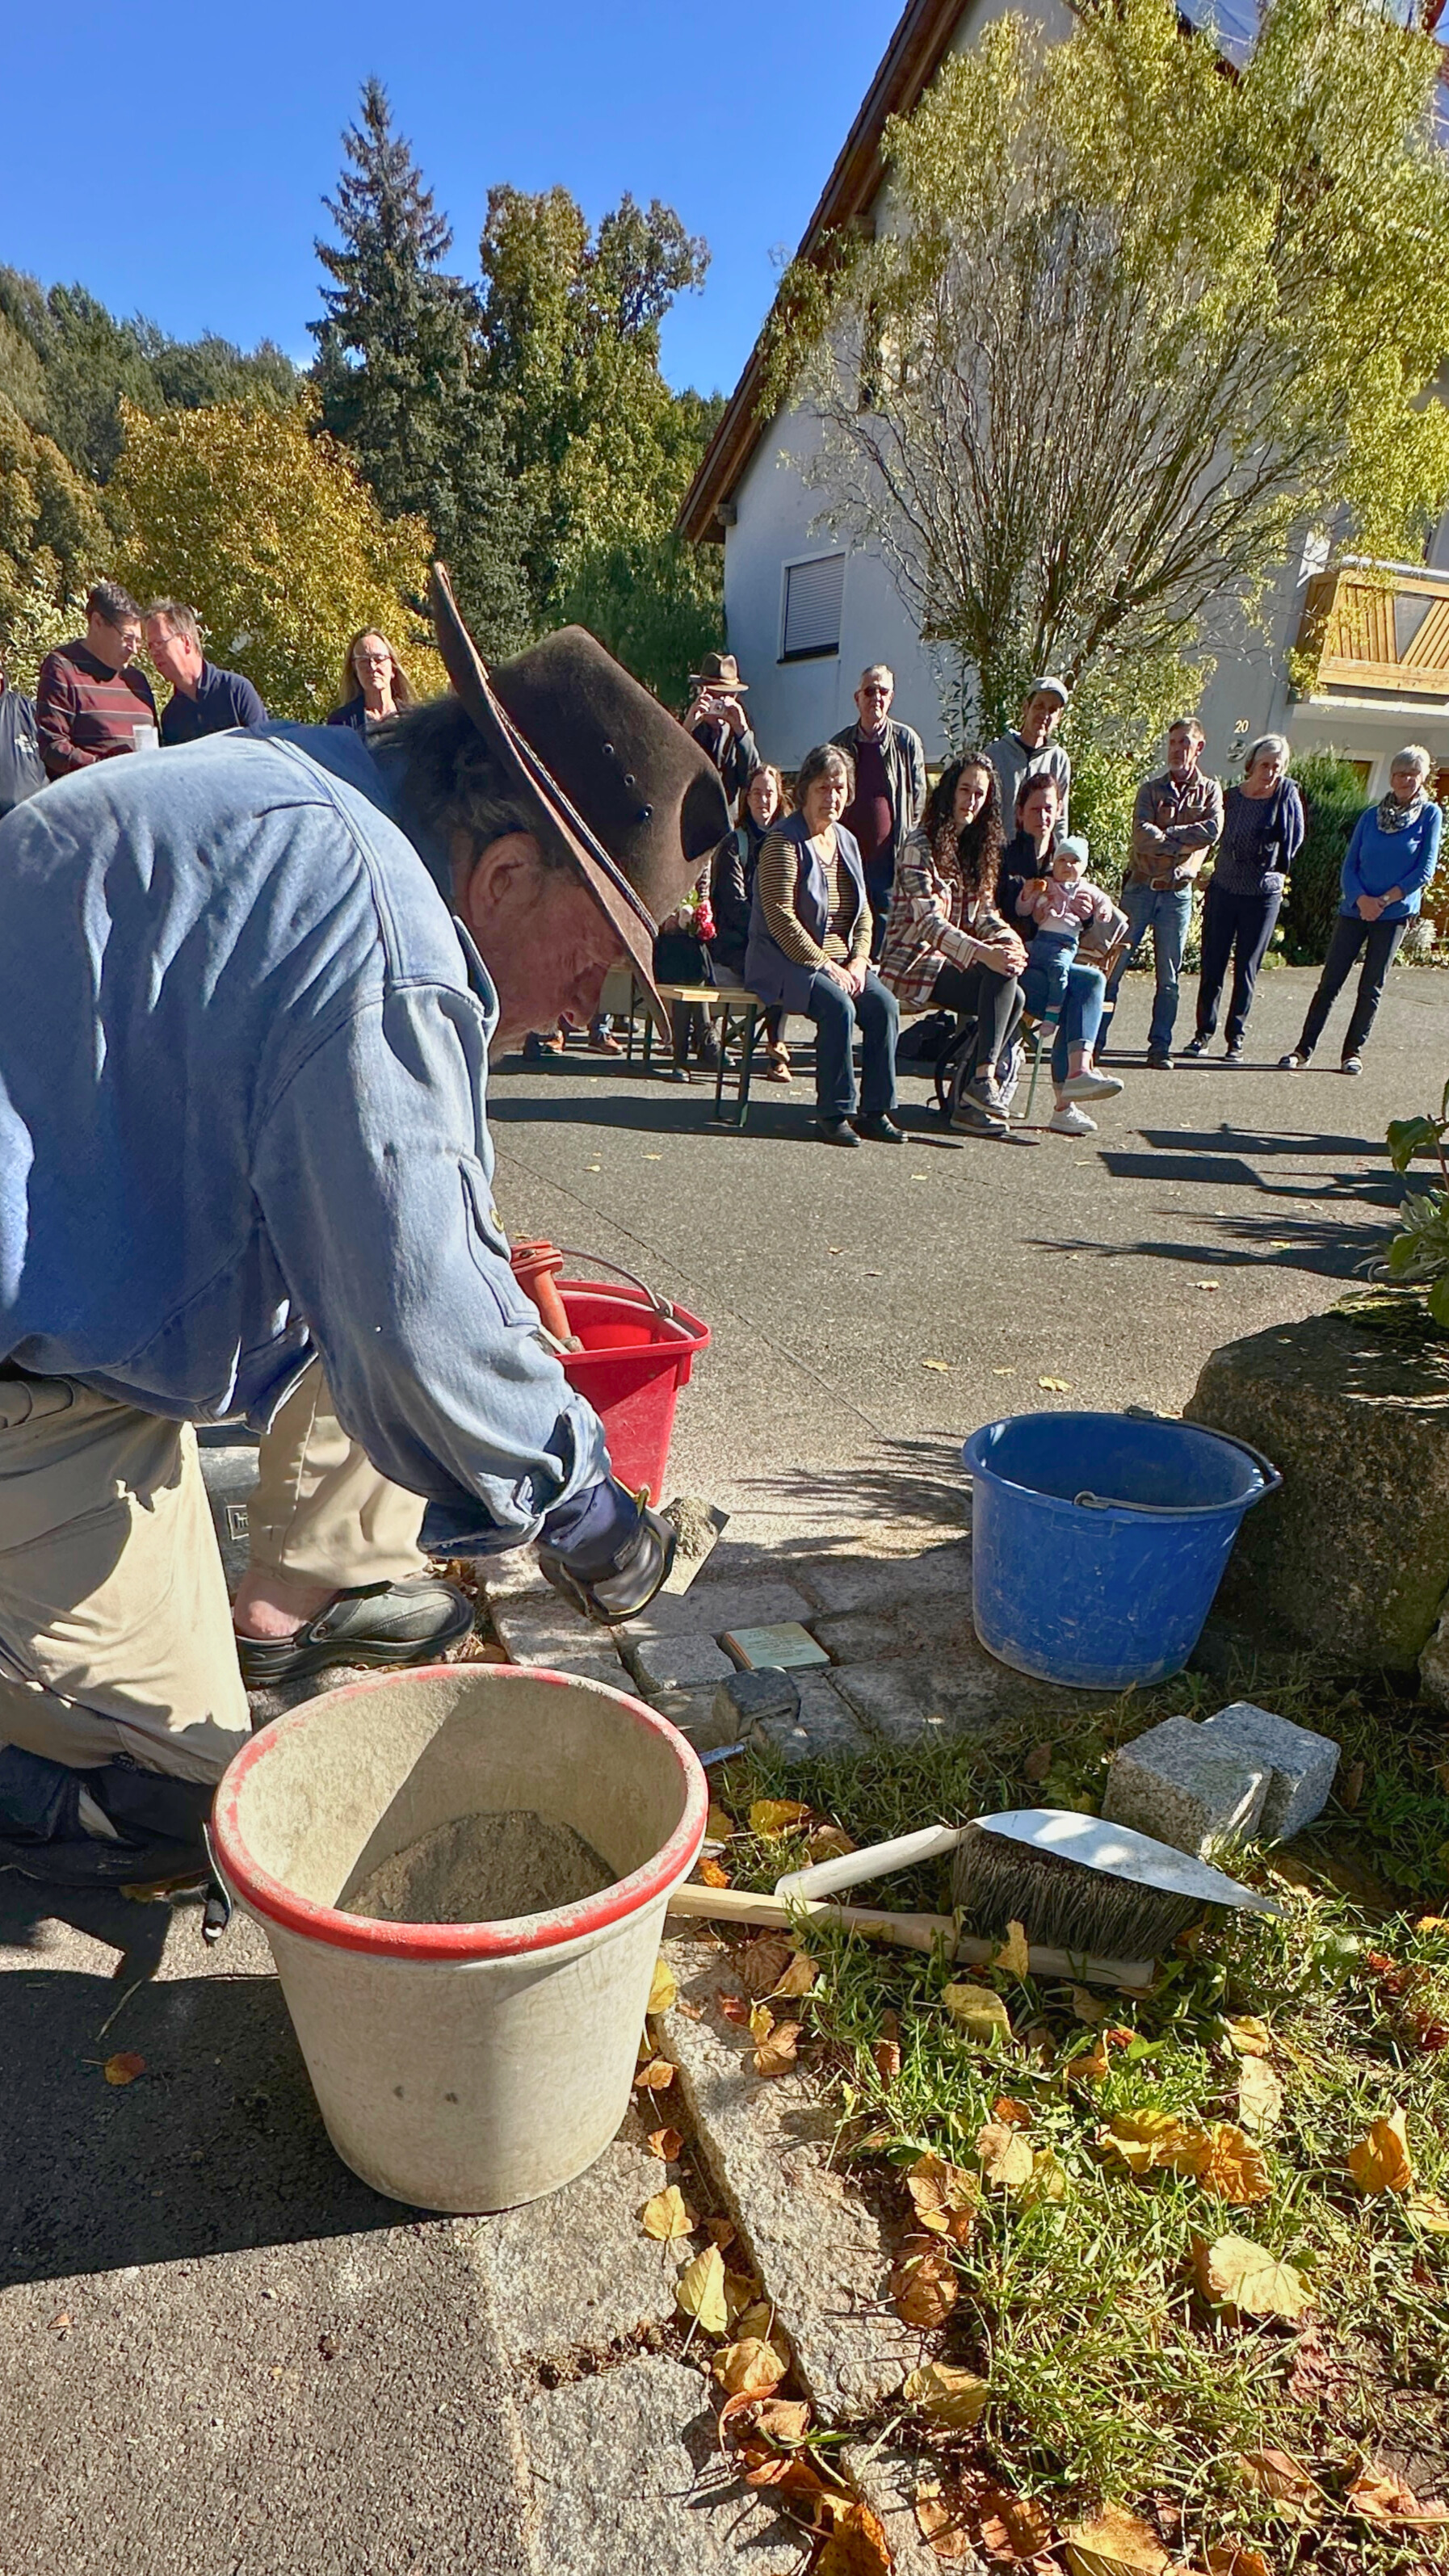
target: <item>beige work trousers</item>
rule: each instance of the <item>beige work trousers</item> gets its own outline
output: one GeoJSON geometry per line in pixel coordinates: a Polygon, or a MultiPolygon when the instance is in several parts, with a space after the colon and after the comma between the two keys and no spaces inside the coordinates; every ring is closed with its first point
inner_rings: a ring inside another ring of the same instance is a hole
{"type": "MultiPolygon", "coordinates": [[[[68,1379],[0,1378],[0,1738],[73,1767],[89,1769],[127,1753],[144,1768],[201,1781],[218,1778],[249,1732],[249,1710],[237,1660],[228,1599],[193,1428],[119,1404],[68,1379]]],[[[337,1589],[416,1576],[427,1563],[417,1544],[425,1503],[382,1477],[337,1420],[320,1366],[313,1364],[260,1442],[258,1484],[249,1512],[252,1563],[337,1589]]]]}

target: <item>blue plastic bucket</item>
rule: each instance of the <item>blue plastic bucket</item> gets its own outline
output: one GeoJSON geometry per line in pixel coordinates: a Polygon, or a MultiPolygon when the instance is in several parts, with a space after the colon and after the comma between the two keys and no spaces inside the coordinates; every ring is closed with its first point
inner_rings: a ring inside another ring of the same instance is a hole
{"type": "Polygon", "coordinates": [[[1283,1483],[1277,1469],[1247,1445],[1189,1423],[1107,1413],[1052,1412],[1021,1415],[984,1425],[964,1445],[961,1459],[973,1478],[973,1620],[979,1640],[1000,1662],[1036,1678],[1086,1688],[1115,1690],[1163,1679],[1182,1669],[1196,1644],[1247,1509],[1283,1483]]]}

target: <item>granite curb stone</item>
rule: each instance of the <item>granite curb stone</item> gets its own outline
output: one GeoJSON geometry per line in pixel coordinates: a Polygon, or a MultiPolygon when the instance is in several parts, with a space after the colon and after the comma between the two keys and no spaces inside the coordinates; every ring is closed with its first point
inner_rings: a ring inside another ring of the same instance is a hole
{"type": "Polygon", "coordinates": [[[737,1668],[709,1634],[692,1633],[661,1636],[643,1636],[624,1630],[618,1632],[625,1658],[639,1683],[647,1691],[679,1689],[726,1680],[737,1668]]]}
{"type": "Polygon", "coordinates": [[[775,1753],[790,1767],[820,1759],[863,1755],[871,1749],[870,1734],[838,1692],[832,1674],[804,1671],[794,1676],[800,1688],[796,1715],[777,1713],[754,1718],[750,1727],[750,1740],[761,1750],[775,1753]]]}
{"type": "Polygon", "coordinates": [[[1226,1843],[1250,1838],[1258,1829],[1270,1780],[1269,1768],[1227,1741],[1214,1743],[1206,1727],[1180,1715],[1172,1716],[1116,1751],[1108,1771],[1101,1809],[1103,1817],[1205,1860],[1226,1843]]]}

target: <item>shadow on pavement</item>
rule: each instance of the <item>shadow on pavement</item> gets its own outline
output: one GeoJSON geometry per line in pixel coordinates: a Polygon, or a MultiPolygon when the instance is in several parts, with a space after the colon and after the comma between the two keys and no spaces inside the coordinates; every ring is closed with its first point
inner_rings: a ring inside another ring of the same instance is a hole
{"type": "MultiPolygon", "coordinates": [[[[969,1522],[970,1482],[960,1462],[960,1441],[943,1437],[889,1440],[841,1470],[812,1468],[744,1480],[744,1490],[765,1509],[778,1516],[797,1501],[811,1524],[812,1536],[799,1542],[797,1553],[817,1558],[843,1552],[859,1565],[875,1561],[861,1537],[861,1524],[868,1519],[892,1529],[920,1527],[963,1534],[969,1522]],[[840,1509],[841,1527],[837,1536],[818,1529],[835,1504],[840,1509]]],[[[763,1557],[778,1563],[780,1542],[773,1539],[760,1550],[763,1557]]],[[[888,1562],[901,1551],[882,1550],[878,1562],[888,1562]]]]}
{"type": "MultiPolygon", "coordinates": [[[[143,1942],[132,1941],[114,1977],[20,1964],[0,1979],[0,2060],[7,2068],[9,2104],[4,2175],[0,2182],[0,2287],[397,2226],[406,2213],[364,2186],[339,2162],[326,2137],[275,1977],[216,1972],[152,1982],[143,1942]],[[142,2055],[146,2071],[124,2088],[107,2084],[101,2068],[109,2053],[122,2050],[142,2055]],[[136,1977],[148,1979],[116,2010],[136,1977]]],[[[82,1910],[8,1879],[0,1885],[0,1937],[22,1946],[41,1919],[77,1919],[82,1910]]],[[[201,1946],[195,1918],[157,1906],[126,1911],[156,1916],[160,1936],[201,1946]]],[[[88,1918],[76,1926],[107,1939],[88,1918]]]]}

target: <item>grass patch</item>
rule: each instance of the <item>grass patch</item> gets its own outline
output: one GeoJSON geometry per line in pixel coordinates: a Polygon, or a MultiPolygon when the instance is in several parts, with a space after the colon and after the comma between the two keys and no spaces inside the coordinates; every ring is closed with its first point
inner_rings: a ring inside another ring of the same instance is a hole
{"type": "MultiPolygon", "coordinates": [[[[1434,2194],[1449,2202],[1445,2075],[1449,2065],[1449,1931],[1422,1920],[1447,1911],[1449,1736],[1436,1712],[1308,1679],[1273,1691],[1274,1706],[1344,1743],[1341,1803],[1287,1854],[1251,1854],[1239,1871],[1271,1886],[1287,1909],[1281,1925],[1245,1918],[1186,1939],[1143,2001],[1104,1995],[1105,2022],[1078,2014],[1070,1988],[997,1978],[1013,2030],[986,2047],[967,2038],[942,1999],[952,1964],[808,1927],[821,1978],[805,2010],[820,2074],[839,2114],[837,2157],[911,2230],[905,2172],[925,2153],[978,2172],[977,2136],[1004,2097],[1028,2116],[1031,2147],[1051,2150],[1066,2181],[1060,2200],[988,2187],[968,2242],[951,2248],[959,2299],[921,2353],[979,2373],[991,2384],[987,2410],[970,2435],[934,2435],[918,2414],[895,2428],[920,2445],[923,2467],[967,2495],[985,2477],[1044,2503],[1058,2521],[1080,2504],[1110,2498],[1147,2515],[1182,2562],[1200,2568],[1230,2537],[1260,2547],[1274,2572],[1449,2569],[1442,2531],[1370,2523],[1351,2510],[1351,2485],[1370,2465],[1394,2471],[1422,2498],[1449,2494],[1449,2237],[1434,2230],[1434,2194]],[[1242,2060],[1225,2025],[1246,2014],[1266,2022],[1283,2107],[1261,2146],[1267,2195],[1243,2206],[1170,2169],[1135,2178],[1098,2143],[1114,2115],[1167,2110],[1194,2127],[1238,2123],[1242,2060]],[[1239,2234],[1298,2268],[1314,2297],[1298,2324],[1212,2308],[1194,2281],[1194,2245],[1239,2234]],[[1412,2192],[1361,2193],[1347,2163],[1372,2121],[1402,2110],[1415,2173],[1412,2192]],[[1320,2493],[1305,2519],[1245,2479],[1241,2455],[1271,2447],[1305,2466],[1320,2493]]],[[[736,1762],[716,1793],[743,1824],[753,1797],[794,1795],[861,1842],[1011,1804],[1096,1805],[1111,1748],[1169,1712],[1222,1704],[1220,1688],[1189,1678],[1102,1709],[1045,1752],[1028,1721],[987,1748],[960,1742],[789,1771],[760,1758],[736,1762]]],[[[727,1847],[733,1884],[763,1887],[809,1855],[805,1833],[763,1841],[743,1831],[727,1847]]],[[[949,1862],[860,1889],[860,1902],[948,1909],[949,1862]]]]}

